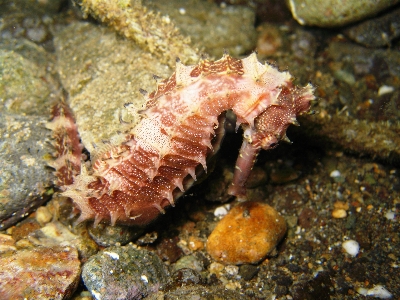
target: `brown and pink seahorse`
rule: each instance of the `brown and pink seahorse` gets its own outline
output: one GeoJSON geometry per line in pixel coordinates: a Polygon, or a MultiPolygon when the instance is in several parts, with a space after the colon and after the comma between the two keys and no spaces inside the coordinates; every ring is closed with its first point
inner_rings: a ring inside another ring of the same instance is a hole
{"type": "Polygon", "coordinates": [[[311,102],[314,98],[312,86],[298,87],[292,84],[292,76],[287,72],[282,72],[268,64],[261,64],[254,53],[243,59],[236,59],[226,54],[218,61],[203,60],[196,66],[185,66],[177,60],[176,69],[170,78],[160,82],[156,90],[149,95],[139,123],[127,134],[124,142],[114,146],[95,158],[90,169],[81,163],[82,148],[72,114],[65,104],[56,105],[53,110],[53,118],[48,127],[54,131],[56,149],[58,158],[51,164],[56,170],[64,196],[70,197],[81,212],[78,223],[91,218],[96,225],[100,222],[108,222],[112,224],[144,225],[152,221],[170,205],[174,206],[175,201],[192,183],[200,171],[207,169],[206,161],[208,156],[213,154],[218,145],[216,130],[220,130],[220,120],[226,110],[232,110],[237,118],[236,128],[243,126],[243,143],[237,160],[233,181],[227,193],[243,198],[245,194],[245,185],[259,151],[274,148],[282,140],[287,140],[286,131],[290,124],[298,125],[296,116],[309,112],[311,102]]]}

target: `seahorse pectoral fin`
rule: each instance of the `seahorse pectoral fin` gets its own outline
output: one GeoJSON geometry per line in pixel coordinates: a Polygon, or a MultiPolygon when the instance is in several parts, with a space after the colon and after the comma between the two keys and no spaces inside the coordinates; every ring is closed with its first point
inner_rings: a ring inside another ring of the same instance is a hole
{"type": "Polygon", "coordinates": [[[245,185],[250,174],[257,156],[260,150],[260,147],[250,142],[245,138],[243,141],[239,154],[235,167],[234,175],[233,180],[228,190],[228,194],[235,196],[240,200],[246,200],[246,190],[245,185]]]}

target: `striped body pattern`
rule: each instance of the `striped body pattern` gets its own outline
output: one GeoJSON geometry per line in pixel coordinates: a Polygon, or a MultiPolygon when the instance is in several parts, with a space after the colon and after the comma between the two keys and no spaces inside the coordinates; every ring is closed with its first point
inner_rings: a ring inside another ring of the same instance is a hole
{"type": "Polygon", "coordinates": [[[177,61],[176,69],[170,78],[159,82],[157,89],[148,95],[145,107],[140,113],[141,118],[138,124],[127,134],[125,141],[98,155],[92,160],[90,168],[80,163],[82,147],[79,143],[78,133],[71,114],[66,105],[58,105],[53,112],[53,118],[49,125],[56,138],[58,157],[52,165],[56,170],[63,195],[71,198],[81,213],[77,223],[87,220],[94,220],[95,226],[100,222],[131,225],[146,225],[152,221],[169,206],[174,206],[176,199],[184,193],[196,179],[199,173],[207,170],[207,157],[216,151],[223,131],[220,124],[226,110],[232,110],[237,118],[236,129],[241,125],[244,131],[243,142],[237,162],[233,181],[228,193],[240,197],[245,198],[245,184],[260,149],[270,149],[276,146],[280,140],[286,140],[286,130],[290,124],[297,124],[296,117],[310,110],[310,101],[314,99],[313,88],[310,84],[304,87],[293,86],[291,75],[267,64],[261,64],[254,53],[243,59],[236,59],[226,54],[218,61],[203,60],[196,66],[186,66],[177,61]]]}

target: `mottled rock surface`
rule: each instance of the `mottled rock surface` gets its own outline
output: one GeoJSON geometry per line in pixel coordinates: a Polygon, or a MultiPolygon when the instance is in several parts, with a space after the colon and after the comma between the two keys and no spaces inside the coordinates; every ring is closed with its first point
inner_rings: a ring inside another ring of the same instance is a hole
{"type": "Polygon", "coordinates": [[[137,120],[124,106],[125,103],[132,103],[134,113],[141,107],[145,100],[139,89],[143,89],[151,92],[157,86],[153,74],[162,77],[170,76],[171,71],[169,67],[158,62],[157,58],[150,54],[143,52],[141,48],[130,41],[118,37],[116,33],[109,29],[82,22],[72,24],[56,35],[55,41],[56,53],[58,60],[57,65],[63,85],[69,94],[68,102],[75,115],[76,121],[82,142],[91,155],[105,147],[104,141],[111,143],[120,141],[118,132],[123,132],[133,126],[137,120]],[[92,45],[102,45],[94,47],[92,45]]]}
{"type": "Polygon", "coordinates": [[[51,169],[46,167],[48,163],[46,159],[52,151],[50,143],[50,131],[45,128],[46,118],[31,116],[22,116],[0,112],[0,162],[1,166],[0,175],[0,229],[8,227],[48,200],[51,193],[50,188],[54,179],[51,169]]]}
{"type": "Polygon", "coordinates": [[[126,246],[118,247],[111,247],[106,249],[91,257],[88,262],[84,265],[82,275],[83,280],[86,286],[96,299],[110,300],[117,299],[141,299],[149,295],[157,292],[159,288],[167,283],[169,274],[166,267],[158,256],[152,252],[135,248],[131,243],[126,246]]]}
{"type": "Polygon", "coordinates": [[[245,202],[235,207],[221,220],[208,238],[207,243],[207,252],[216,260],[228,264],[243,264],[248,263],[252,264],[257,263],[268,255],[276,246],[286,232],[287,227],[284,218],[278,214],[278,212],[268,205],[255,202],[245,202]]]}
{"type": "Polygon", "coordinates": [[[7,112],[20,114],[48,116],[52,101],[58,99],[59,82],[54,78],[54,55],[47,52],[42,48],[31,42],[24,39],[15,39],[10,37],[10,39],[4,39],[0,41],[0,113],[7,112]]]}
{"type": "MultiPolygon", "coordinates": [[[[50,142],[50,132],[45,128],[51,103],[59,98],[59,84],[54,75],[54,54],[49,53],[36,44],[22,38],[15,38],[7,33],[7,28],[11,26],[16,33],[22,30],[13,19],[8,16],[3,19],[3,15],[8,9],[12,10],[11,6],[3,5],[5,11],[0,10],[0,15],[2,22],[0,45],[0,163],[1,167],[0,174],[0,229],[11,226],[49,198],[48,188],[52,185],[54,177],[51,170],[47,165],[48,154],[53,151],[50,142]]],[[[18,16],[26,16],[19,11],[18,16]]]]}
{"type": "Polygon", "coordinates": [[[80,263],[77,250],[71,247],[53,247],[51,248],[39,247],[34,249],[20,250],[14,253],[0,257],[0,299],[68,299],[75,290],[78,284],[80,276],[80,263]]]}
{"type": "Polygon", "coordinates": [[[351,39],[367,47],[377,47],[390,46],[392,41],[396,39],[400,36],[400,8],[392,10],[382,16],[366,20],[358,24],[351,26],[345,30],[345,34],[351,39]]]}
{"type": "Polygon", "coordinates": [[[183,34],[190,37],[193,44],[200,48],[204,47],[205,52],[217,58],[221,56],[223,48],[233,56],[238,56],[254,49],[256,39],[256,35],[254,30],[255,14],[249,7],[241,6],[220,6],[209,1],[186,0],[168,1],[160,1],[148,0],[143,2],[146,6],[169,16],[183,34]]]}

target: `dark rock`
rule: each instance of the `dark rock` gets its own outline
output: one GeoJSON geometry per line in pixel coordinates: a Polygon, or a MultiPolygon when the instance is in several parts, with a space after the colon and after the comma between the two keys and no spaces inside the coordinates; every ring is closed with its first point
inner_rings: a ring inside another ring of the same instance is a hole
{"type": "Polygon", "coordinates": [[[136,249],[131,243],[126,246],[118,247],[111,247],[106,249],[91,257],[83,268],[82,277],[85,284],[88,289],[96,299],[141,299],[149,295],[157,292],[159,288],[167,283],[169,274],[167,269],[158,256],[149,251],[136,249]]]}
{"type": "Polygon", "coordinates": [[[169,239],[163,239],[159,245],[157,247],[157,252],[160,257],[165,261],[170,261],[168,262],[173,263],[175,262],[183,255],[183,251],[182,250],[177,244],[180,238],[176,237],[175,238],[169,239]]]}
{"type": "Polygon", "coordinates": [[[192,269],[188,268],[183,268],[174,272],[172,275],[173,284],[177,285],[175,286],[180,286],[194,284],[200,284],[202,283],[202,279],[199,273],[196,271],[192,269]]]}
{"type": "Polygon", "coordinates": [[[248,281],[255,277],[256,276],[260,269],[256,266],[246,264],[239,267],[239,274],[244,280],[248,281]]]}
{"type": "Polygon", "coordinates": [[[141,228],[129,226],[112,226],[104,224],[99,224],[95,227],[89,225],[89,233],[92,238],[96,241],[96,243],[102,246],[113,246],[118,244],[120,245],[124,245],[128,243],[139,236],[143,233],[143,229],[141,228]]]}

